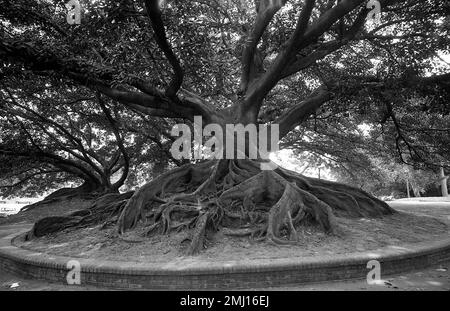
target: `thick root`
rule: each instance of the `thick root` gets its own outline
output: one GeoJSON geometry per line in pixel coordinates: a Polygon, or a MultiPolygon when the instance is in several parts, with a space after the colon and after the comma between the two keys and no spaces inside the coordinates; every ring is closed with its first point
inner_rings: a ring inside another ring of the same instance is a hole
{"type": "Polygon", "coordinates": [[[108,192],[104,189],[95,189],[83,185],[76,188],[63,188],[56,191],[52,193],[46,197],[42,200],[38,202],[22,207],[19,213],[29,212],[30,211],[46,205],[51,204],[57,202],[61,202],[72,199],[92,200],[101,196],[108,192]]]}
{"type": "Polygon", "coordinates": [[[319,224],[324,231],[328,233],[335,233],[338,229],[330,206],[321,201],[311,194],[290,183],[275,172],[269,171],[264,171],[259,174],[232,188],[224,192],[219,199],[223,201],[230,200],[240,199],[244,202],[251,200],[258,205],[258,203],[276,202],[270,209],[268,213],[267,239],[278,244],[284,244],[287,242],[280,239],[280,231],[285,225],[290,232],[291,237],[296,240],[296,233],[295,226],[309,215],[319,224]],[[295,217],[295,224],[293,219],[295,217]]]}
{"type": "Polygon", "coordinates": [[[154,180],[141,187],[131,198],[128,202],[120,215],[118,227],[119,233],[123,233],[127,230],[134,228],[140,219],[145,219],[144,213],[144,209],[146,205],[154,202],[159,203],[168,203],[161,198],[171,192],[184,183],[190,186],[195,186],[200,183],[204,183],[204,178],[213,165],[209,162],[205,162],[197,165],[188,164],[170,171],[160,176],[154,180]]]}
{"type": "Polygon", "coordinates": [[[198,253],[204,247],[206,230],[207,225],[208,221],[209,215],[208,213],[204,213],[197,218],[196,224],[192,234],[191,243],[187,251],[187,255],[193,255],[198,253]]]}
{"type": "Polygon", "coordinates": [[[268,226],[266,235],[268,240],[273,242],[276,244],[289,244],[297,241],[297,232],[294,226],[292,218],[292,214],[296,212],[298,213],[298,209],[301,207],[296,200],[298,196],[293,186],[288,183],[280,199],[270,210],[268,220],[268,226]],[[287,224],[289,232],[289,241],[282,240],[280,235],[282,227],[287,224]]]}
{"type": "Polygon", "coordinates": [[[295,182],[298,187],[312,194],[322,201],[326,203],[333,208],[333,212],[340,216],[347,217],[374,217],[396,213],[395,210],[391,208],[388,204],[380,200],[360,189],[343,184],[314,178],[306,177],[298,173],[281,168],[279,168],[275,171],[282,177],[291,182],[295,182]]]}
{"type": "Polygon", "coordinates": [[[27,239],[29,240],[35,237],[39,237],[68,229],[88,227],[105,222],[103,227],[105,227],[109,224],[117,222],[117,218],[120,212],[125,205],[127,201],[134,192],[129,192],[122,194],[109,194],[101,197],[94,201],[92,205],[87,209],[74,212],[66,216],[48,217],[42,219],[35,223],[31,231],[27,235],[27,239]]]}

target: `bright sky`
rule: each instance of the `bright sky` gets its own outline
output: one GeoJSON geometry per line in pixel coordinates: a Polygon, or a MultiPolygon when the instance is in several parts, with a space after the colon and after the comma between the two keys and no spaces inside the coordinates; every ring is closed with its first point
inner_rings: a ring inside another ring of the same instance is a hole
{"type": "MultiPolygon", "coordinates": [[[[317,178],[319,177],[319,169],[314,167],[307,167],[308,163],[303,163],[297,159],[297,157],[293,154],[292,150],[284,149],[277,152],[270,153],[270,159],[278,165],[283,167],[283,168],[291,170],[302,174],[306,176],[317,178]]],[[[334,180],[329,170],[325,168],[320,168],[320,177],[323,179],[334,180]]]]}

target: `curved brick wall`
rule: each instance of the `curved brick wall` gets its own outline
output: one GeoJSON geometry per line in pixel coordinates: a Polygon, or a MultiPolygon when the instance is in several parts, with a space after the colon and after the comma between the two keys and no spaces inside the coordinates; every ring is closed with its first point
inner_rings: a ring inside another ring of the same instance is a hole
{"type": "Polygon", "coordinates": [[[381,263],[381,276],[409,271],[429,266],[450,259],[450,238],[443,241],[421,243],[406,247],[394,247],[373,251],[349,254],[348,256],[335,256],[316,258],[296,258],[254,261],[216,262],[201,262],[192,258],[185,258],[175,262],[158,264],[118,262],[63,257],[34,252],[14,246],[12,240],[17,234],[0,239],[0,268],[24,277],[65,283],[67,274],[69,270],[66,266],[68,261],[74,259],[78,260],[81,265],[81,284],[120,288],[165,289],[217,289],[262,288],[335,280],[352,279],[365,279],[368,272],[366,265],[369,260],[376,259],[381,263]]]}

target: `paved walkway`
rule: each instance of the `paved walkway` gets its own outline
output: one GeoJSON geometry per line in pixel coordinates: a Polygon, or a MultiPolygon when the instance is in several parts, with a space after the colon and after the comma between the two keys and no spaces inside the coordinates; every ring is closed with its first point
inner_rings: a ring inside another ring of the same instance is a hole
{"type": "MultiPolygon", "coordinates": [[[[450,291],[450,261],[426,269],[420,270],[410,273],[391,276],[387,279],[385,284],[379,285],[369,285],[364,281],[354,281],[336,282],[285,288],[281,290],[333,290],[390,291],[402,290],[409,291],[437,290],[442,291],[450,291]]],[[[450,224],[450,199],[446,202],[436,202],[439,198],[420,198],[416,200],[408,199],[398,200],[394,202],[388,202],[391,206],[400,211],[411,213],[418,215],[429,216],[435,217],[445,221],[450,224]]],[[[275,290],[280,290],[280,287],[275,290]]]]}
{"type": "MultiPolygon", "coordinates": [[[[318,284],[310,284],[302,286],[269,288],[266,290],[359,290],[366,291],[370,290],[381,291],[412,290],[437,290],[450,291],[450,261],[448,261],[436,266],[411,273],[397,275],[388,277],[382,285],[368,285],[365,280],[331,282],[318,284]]],[[[20,278],[0,270],[0,290],[13,290],[11,291],[32,290],[38,291],[45,290],[79,290],[88,291],[105,289],[92,286],[71,286],[36,280],[31,280],[20,278]]],[[[446,220],[450,223],[450,202],[441,203],[433,202],[414,202],[398,201],[392,203],[392,206],[400,210],[417,214],[429,215],[446,220]]],[[[31,227],[31,223],[21,222],[23,223],[4,225],[0,226],[0,238],[7,236],[31,227]]]]}

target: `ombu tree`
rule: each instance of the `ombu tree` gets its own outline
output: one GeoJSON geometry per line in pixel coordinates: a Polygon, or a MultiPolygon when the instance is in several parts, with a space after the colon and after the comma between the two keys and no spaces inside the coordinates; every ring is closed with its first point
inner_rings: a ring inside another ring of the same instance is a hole
{"type": "MultiPolygon", "coordinates": [[[[373,82],[384,83],[383,75],[374,74],[370,67],[354,68],[339,51],[350,46],[356,54],[366,48],[366,40],[400,40],[420,49],[435,49],[443,44],[436,35],[448,35],[448,29],[442,21],[447,8],[439,1],[380,1],[383,14],[382,24],[368,28],[365,21],[369,11],[364,0],[317,1],[313,0],[296,1],[276,0],[242,1],[166,1],[163,10],[156,0],[140,1],[101,2],[92,3],[83,2],[85,12],[80,26],[66,25],[64,16],[55,15],[55,6],[61,13],[63,5],[57,1],[33,4],[23,1],[6,1],[1,14],[3,28],[0,46],[0,54],[6,67],[14,65],[41,74],[52,74],[87,87],[129,107],[152,116],[181,119],[191,123],[195,116],[201,116],[204,124],[241,124],[246,125],[271,122],[279,125],[281,139],[303,123],[325,103],[332,101],[337,105],[340,94],[351,89],[370,88],[373,82]],[[285,103],[269,114],[266,108],[274,94],[289,93],[290,87],[297,88],[303,99],[284,96],[285,103]],[[330,75],[322,69],[330,69],[330,75]]],[[[201,249],[208,234],[220,230],[229,235],[246,236],[283,244],[295,243],[297,227],[307,222],[316,224],[329,234],[339,233],[335,217],[372,217],[394,213],[387,204],[359,189],[342,184],[309,178],[281,168],[270,171],[260,171],[260,160],[242,159],[222,159],[184,165],[160,176],[138,189],[116,216],[119,233],[123,233],[141,224],[147,226],[146,235],[163,234],[185,229],[191,242],[187,252],[193,254],[201,249]]],[[[82,212],[68,217],[37,222],[32,232],[36,235],[45,234],[42,228],[50,222],[63,228],[87,223],[82,212]]],[[[422,70],[405,79],[399,74],[390,76],[410,85],[441,83],[450,77],[445,73],[435,77],[425,77],[422,70]]],[[[93,208],[112,203],[99,201],[93,208]]],[[[91,224],[98,221],[90,217],[91,224]]]]}

